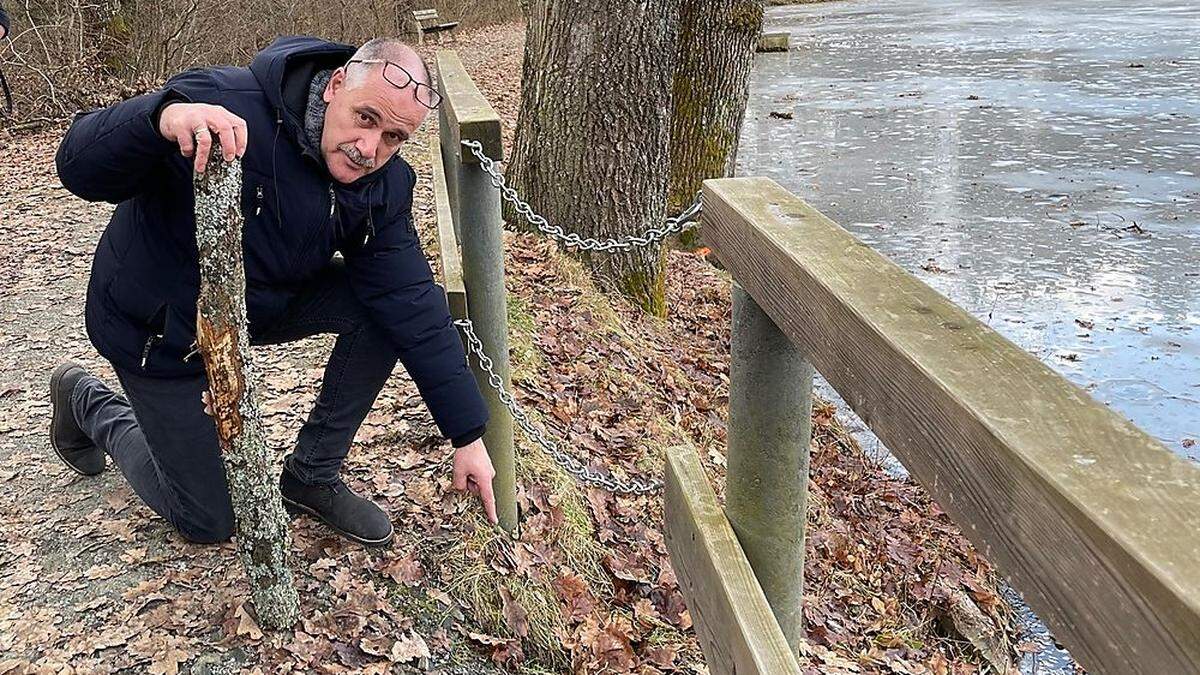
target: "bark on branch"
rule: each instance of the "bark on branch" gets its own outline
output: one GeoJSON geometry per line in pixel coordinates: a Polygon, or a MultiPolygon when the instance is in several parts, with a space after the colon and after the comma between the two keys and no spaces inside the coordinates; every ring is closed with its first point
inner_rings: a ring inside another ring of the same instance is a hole
{"type": "Polygon", "coordinates": [[[255,391],[256,379],[249,356],[242,240],[243,221],[240,209],[242,173],[240,160],[225,164],[215,139],[206,172],[194,177],[196,234],[199,255],[201,284],[197,307],[197,341],[208,375],[211,400],[236,521],[236,543],[250,583],[254,605],[261,623],[270,628],[288,628],[298,617],[298,599],[288,561],[290,546],[287,517],[282,505],[277,483],[269,469],[269,456],[255,391]]]}

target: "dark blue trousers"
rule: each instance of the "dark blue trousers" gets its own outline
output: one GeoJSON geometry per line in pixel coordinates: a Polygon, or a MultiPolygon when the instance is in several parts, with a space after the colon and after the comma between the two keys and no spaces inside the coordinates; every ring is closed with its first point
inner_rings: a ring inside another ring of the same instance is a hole
{"type": "MultiPolygon", "coordinates": [[[[227,540],[233,531],[233,515],[214,422],[203,410],[201,395],[208,387],[206,374],[172,379],[148,378],[119,367],[116,372],[126,396],[118,395],[97,377],[86,377],[76,386],[71,399],[74,415],[84,432],[112,458],[141,499],[191,541],[209,543],[227,540]]],[[[260,335],[251,335],[252,344],[280,344],[319,334],[334,334],[338,336],[325,370],[319,396],[299,435],[289,467],[307,484],[326,484],[338,481],[340,468],[358,429],[397,363],[398,353],[351,292],[343,265],[335,264],[293,298],[283,318],[260,335]]]]}

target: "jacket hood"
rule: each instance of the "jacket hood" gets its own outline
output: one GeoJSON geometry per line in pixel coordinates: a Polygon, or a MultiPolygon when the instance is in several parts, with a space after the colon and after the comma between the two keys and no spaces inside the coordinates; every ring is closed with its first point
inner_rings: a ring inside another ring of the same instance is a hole
{"type": "Polygon", "coordinates": [[[348,61],[357,49],[351,46],[303,36],[289,36],[278,39],[255,56],[250,65],[250,69],[276,112],[277,120],[282,122],[287,130],[295,139],[303,144],[303,118],[308,96],[308,88],[314,74],[321,70],[340,67],[348,61]]]}

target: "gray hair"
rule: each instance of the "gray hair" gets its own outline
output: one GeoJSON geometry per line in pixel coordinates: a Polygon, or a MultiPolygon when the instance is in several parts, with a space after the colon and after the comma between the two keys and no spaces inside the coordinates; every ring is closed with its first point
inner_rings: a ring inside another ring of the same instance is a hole
{"type": "MultiPolygon", "coordinates": [[[[387,37],[379,37],[370,40],[357,49],[351,59],[376,60],[388,60],[403,66],[418,82],[428,85],[432,84],[428,66],[422,57],[410,46],[397,38],[387,37]]],[[[352,71],[347,69],[345,82],[348,88],[356,88],[364,82],[367,74],[383,67],[378,64],[355,64],[359,66],[352,71]]]]}

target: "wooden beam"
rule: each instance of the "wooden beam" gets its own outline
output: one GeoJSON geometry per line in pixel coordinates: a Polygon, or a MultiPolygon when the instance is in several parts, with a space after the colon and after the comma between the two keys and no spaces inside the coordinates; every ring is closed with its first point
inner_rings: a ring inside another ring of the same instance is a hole
{"type": "Polygon", "coordinates": [[[441,266],[441,283],[446,292],[451,314],[455,319],[467,318],[467,304],[465,287],[463,282],[461,257],[449,195],[440,142],[436,136],[430,136],[430,147],[436,219],[441,266]]]}
{"type": "Polygon", "coordinates": [[[442,97],[454,153],[458,153],[464,164],[479,164],[474,155],[461,146],[461,140],[475,140],[482,144],[485,155],[496,161],[502,160],[502,147],[499,116],[468,75],[461,61],[453,50],[441,50],[437,52],[438,87],[442,97]]]}
{"type": "Polygon", "coordinates": [[[772,181],[748,178],[705,181],[703,232],[725,266],[988,557],[994,560],[1075,657],[1090,671],[1144,673],[1198,672],[1200,663],[1200,471],[1137,428],[772,181]]]}
{"type": "MultiPolygon", "coordinates": [[[[494,371],[507,390],[511,391],[508,339],[506,294],[500,194],[482,165],[459,141],[467,139],[479,141],[486,155],[497,161],[501,159],[500,119],[471,80],[454,51],[439,51],[438,56],[438,85],[443,97],[439,120],[448,152],[442,157],[453,194],[451,203],[461,246],[462,278],[468,297],[467,312],[484,351],[491,358],[494,371]]],[[[477,360],[472,360],[472,367],[489,411],[489,420],[483,438],[496,473],[492,480],[500,526],[514,533],[518,524],[516,495],[514,431],[511,414],[489,383],[491,375],[484,372],[477,360]]]]}
{"type": "Polygon", "coordinates": [[[709,672],[719,675],[736,673],[740,675],[759,673],[773,675],[800,674],[799,667],[756,579],[732,529],[721,509],[703,471],[696,451],[690,447],[675,447],[667,451],[664,517],[665,536],[672,563],[704,653],[709,672]]]}
{"type": "Polygon", "coordinates": [[[757,52],[785,52],[789,50],[790,33],[786,32],[771,32],[769,33],[762,33],[759,37],[756,49],[757,52]]]}

